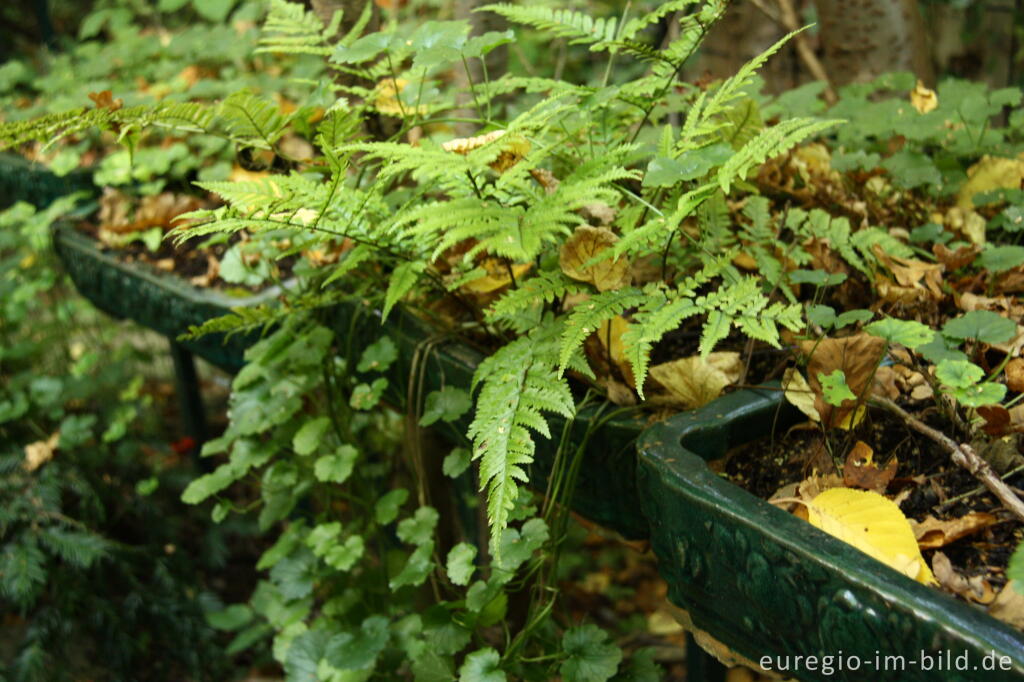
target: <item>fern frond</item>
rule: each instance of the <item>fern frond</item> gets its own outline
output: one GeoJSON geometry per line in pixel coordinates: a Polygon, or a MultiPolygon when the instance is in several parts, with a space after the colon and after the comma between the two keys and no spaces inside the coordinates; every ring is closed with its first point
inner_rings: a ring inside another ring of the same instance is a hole
{"type": "Polygon", "coordinates": [[[701,308],[695,304],[692,298],[680,298],[670,301],[666,294],[656,290],[647,293],[647,299],[637,312],[632,315],[627,329],[622,336],[622,342],[626,355],[634,374],[636,389],[640,398],[644,398],[643,387],[645,382],[650,361],[650,352],[654,345],[667,333],[676,329],[683,320],[701,312],[701,308]]]}
{"type": "Polygon", "coordinates": [[[602,292],[575,306],[568,315],[561,338],[558,367],[560,372],[564,371],[573,352],[582,345],[588,336],[595,331],[604,323],[629,308],[641,305],[645,299],[645,294],[639,289],[631,287],[618,290],[602,292]]]}
{"type": "Polygon", "coordinates": [[[618,21],[615,17],[595,19],[588,14],[565,9],[556,9],[535,5],[523,6],[501,3],[482,6],[475,11],[490,11],[500,15],[512,22],[530,26],[546,32],[555,37],[569,38],[569,44],[584,44],[607,43],[615,40],[618,21]]]}
{"type": "Polygon", "coordinates": [[[66,529],[56,526],[48,526],[39,535],[43,545],[47,547],[51,552],[63,560],[80,568],[87,568],[98,559],[106,555],[109,549],[109,543],[103,538],[92,533],[66,529]]]}
{"type": "Polygon", "coordinates": [[[659,5],[652,11],[643,16],[632,19],[625,23],[619,35],[619,40],[627,41],[632,40],[643,30],[649,26],[658,22],[664,17],[675,12],[680,11],[701,0],[672,0],[659,5]]]}
{"type": "Polygon", "coordinates": [[[584,289],[583,285],[568,278],[559,270],[542,273],[535,277],[519,282],[518,288],[508,291],[489,308],[486,313],[486,318],[492,322],[504,317],[513,315],[540,302],[549,303],[570,294],[578,293],[584,289]]]}
{"type": "Polygon", "coordinates": [[[821,120],[806,118],[785,120],[776,125],[763,130],[754,138],[748,142],[722,165],[718,172],[716,182],[727,195],[731,185],[737,178],[742,178],[754,167],[759,165],[769,158],[782,154],[802,141],[841,122],[836,120],[821,120]]]}
{"type": "Polygon", "coordinates": [[[259,97],[248,91],[243,90],[232,94],[221,103],[218,113],[227,131],[244,143],[258,148],[271,149],[284,131],[288,118],[281,114],[277,105],[270,100],[259,97]]]}
{"type": "Polygon", "coordinates": [[[557,337],[544,326],[531,336],[520,338],[498,350],[479,365],[473,377],[472,390],[480,388],[474,418],[467,432],[473,444],[473,458],[480,461],[479,472],[481,487],[487,489],[487,512],[491,527],[492,544],[496,545],[519,493],[517,482],[527,482],[526,468],[533,460],[535,446],[531,429],[550,439],[550,431],[543,412],[553,412],[570,419],[574,413],[575,407],[567,382],[553,370],[557,359],[557,337]]]}
{"type": "Polygon", "coordinates": [[[336,31],[341,18],[340,13],[336,15],[336,20],[331,23],[333,30],[325,31],[323,24],[315,12],[306,9],[303,5],[282,0],[272,0],[270,10],[263,26],[256,53],[272,52],[277,53],[307,53],[328,56],[333,50],[326,42],[336,31]]]}

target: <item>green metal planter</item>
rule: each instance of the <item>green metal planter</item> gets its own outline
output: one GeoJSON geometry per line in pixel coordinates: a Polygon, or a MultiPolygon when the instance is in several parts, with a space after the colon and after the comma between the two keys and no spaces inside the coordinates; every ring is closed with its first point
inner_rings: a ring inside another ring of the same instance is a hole
{"type": "MultiPolygon", "coordinates": [[[[781,390],[742,390],[644,430],[644,420],[638,413],[609,417],[609,406],[585,408],[570,425],[569,443],[586,450],[572,504],[579,513],[632,539],[651,538],[672,601],[689,612],[695,625],[757,663],[768,655],[768,666],[801,680],[1024,680],[1024,635],[987,615],[905,577],[830,536],[756,498],[709,471],[705,461],[792,423],[797,414],[783,402],[781,390]],[[952,670],[965,657],[974,670],[952,670]],[[979,669],[994,660],[997,670],[979,669]],[[1010,670],[998,669],[1008,659],[1010,670]]],[[[118,317],[127,317],[173,338],[188,327],[225,313],[229,307],[270,300],[276,291],[240,301],[190,286],[171,276],[152,272],[140,265],[121,263],[67,225],[55,231],[54,243],[80,291],[102,309],[118,317]]],[[[390,401],[405,406],[410,379],[425,393],[446,385],[467,386],[484,353],[440,335],[424,321],[397,309],[382,326],[379,312],[365,301],[351,300],[319,310],[320,320],[334,330],[339,341],[357,351],[386,334],[399,346],[399,359],[388,372],[390,401]],[[414,366],[424,366],[422,375],[412,375],[414,366]]],[[[253,337],[237,336],[227,343],[211,336],[188,344],[188,349],[228,370],[239,368],[253,337]]],[[[530,480],[542,484],[552,467],[557,442],[540,440],[530,480]]],[[[558,438],[566,424],[552,418],[552,433],[558,438]]],[[[449,426],[457,436],[466,423],[449,426]]]]}
{"type": "MultiPolygon", "coordinates": [[[[69,222],[60,222],[53,231],[53,245],[79,292],[100,309],[117,318],[127,318],[175,340],[191,326],[228,313],[232,307],[257,305],[274,301],[281,291],[276,287],[250,296],[234,297],[215,290],[198,288],[171,274],[162,273],[146,265],[122,262],[115,253],[106,252],[94,240],[78,231],[69,222]]],[[[236,335],[226,340],[222,334],[212,334],[197,340],[180,342],[185,349],[230,372],[236,371],[244,365],[243,353],[255,340],[255,336],[236,335]]]]}
{"type": "Polygon", "coordinates": [[[88,172],[79,170],[64,176],[58,176],[41,164],[31,162],[17,155],[0,153],[0,208],[5,208],[19,201],[25,201],[43,209],[59,197],[81,191],[96,194],[96,189],[88,172]]]}
{"type": "Polygon", "coordinates": [[[704,462],[769,431],[783,401],[781,391],[746,391],[730,394],[695,412],[680,414],[645,431],[639,442],[639,486],[644,513],[650,524],[651,538],[672,601],[689,612],[694,624],[747,657],[785,675],[803,680],[982,681],[1024,680],[1024,634],[953,598],[913,581],[842,542],[738,488],[711,472],[704,462]]]}

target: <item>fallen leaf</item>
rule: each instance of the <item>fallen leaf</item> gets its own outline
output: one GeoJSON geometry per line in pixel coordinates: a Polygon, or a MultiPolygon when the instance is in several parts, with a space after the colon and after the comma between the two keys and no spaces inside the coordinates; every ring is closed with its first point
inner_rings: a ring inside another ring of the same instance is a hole
{"type": "Polygon", "coordinates": [[[1020,189],[1024,175],[1024,161],[1014,159],[995,157],[986,155],[967,170],[968,179],[961,187],[958,197],[958,205],[962,208],[969,209],[973,207],[973,199],[976,194],[997,189],[1020,189]]]}
{"type": "Polygon", "coordinates": [[[961,233],[974,245],[981,246],[986,243],[986,221],[982,216],[972,209],[959,206],[954,206],[947,211],[944,221],[945,226],[961,233]]]}
{"type": "Polygon", "coordinates": [[[646,620],[648,633],[658,636],[663,636],[677,634],[683,632],[683,628],[671,613],[664,609],[658,609],[648,615],[646,620]]]}
{"type": "Polygon", "coordinates": [[[656,365],[650,368],[650,376],[668,392],[667,401],[679,405],[685,409],[691,409],[703,406],[718,397],[726,386],[738,380],[742,370],[742,363],[739,352],[712,352],[705,360],[698,356],[694,356],[656,365]]]}
{"type": "Polygon", "coordinates": [[[1013,358],[1007,365],[1004,370],[1006,378],[1007,385],[1010,390],[1019,393],[1024,392],[1024,359],[1020,358],[1013,358]]]}
{"type": "Polygon", "coordinates": [[[989,607],[988,614],[993,617],[1018,628],[1024,628],[1024,595],[1020,591],[1020,587],[1016,581],[1010,580],[1003,588],[989,607]]]}
{"type": "Polygon", "coordinates": [[[983,604],[990,604],[996,596],[990,584],[981,575],[968,578],[954,569],[949,559],[941,552],[935,552],[932,559],[932,569],[935,577],[941,587],[968,600],[983,604]]]}
{"type": "Polygon", "coordinates": [[[60,439],[60,431],[54,433],[46,440],[42,440],[31,443],[24,446],[24,450],[25,456],[23,464],[24,469],[29,472],[34,471],[44,464],[52,459],[60,439]]]}
{"type": "Polygon", "coordinates": [[[816,394],[803,376],[796,368],[788,368],[784,371],[782,384],[785,399],[796,407],[814,422],[821,422],[821,417],[815,405],[816,394]]]}
{"type": "Polygon", "coordinates": [[[824,399],[823,390],[819,375],[830,376],[837,370],[843,370],[846,384],[855,396],[863,396],[873,373],[882,358],[886,344],[883,339],[864,333],[841,338],[825,338],[818,341],[808,340],[801,342],[804,352],[810,354],[807,369],[810,386],[815,393],[815,406],[821,416],[822,422],[827,428],[842,427],[846,424],[856,424],[863,410],[863,405],[858,406],[855,400],[846,400],[837,407],[832,406],[824,399]],[[860,408],[855,412],[855,406],[860,408]]]}
{"type": "Polygon", "coordinates": [[[959,247],[955,251],[951,250],[941,243],[937,243],[932,246],[932,251],[941,264],[942,263],[948,272],[952,272],[971,264],[975,259],[980,250],[978,246],[974,245],[970,245],[959,247]]]}
{"type": "Polygon", "coordinates": [[[873,450],[868,444],[858,440],[847,456],[843,469],[843,481],[847,488],[859,488],[880,493],[884,492],[895,475],[898,467],[898,461],[896,457],[892,457],[884,469],[879,468],[873,457],[873,450]]]}
{"type": "MultiPolygon", "coordinates": [[[[460,288],[466,292],[476,294],[490,294],[512,284],[512,278],[509,273],[509,268],[503,260],[493,258],[489,258],[482,263],[482,267],[486,270],[487,274],[464,284],[460,288]]],[[[512,275],[517,280],[532,268],[533,262],[513,264],[511,268],[512,275]]]]}
{"type": "Polygon", "coordinates": [[[1010,412],[1004,407],[1000,405],[984,405],[976,409],[978,413],[986,422],[982,427],[985,433],[991,436],[1000,437],[1010,432],[1011,428],[1011,419],[1010,412]]]}
{"type": "Polygon", "coordinates": [[[631,365],[625,354],[625,350],[622,340],[622,336],[629,329],[629,324],[622,315],[617,315],[610,320],[603,321],[599,327],[597,333],[601,346],[606,354],[610,358],[621,375],[630,387],[635,387],[635,379],[631,365]]]}
{"type": "Polygon", "coordinates": [[[559,256],[559,264],[563,272],[571,278],[593,284],[600,292],[622,288],[630,283],[630,262],[625,258],[605,258],[595,263],[590,263],[593,259],[616,244],[619,238],[608,229],[585,226],[576,227],[573,235],[562,245],[559,256]]]}
{"type": "Polygon", "coordinates": [[[816,474],[808,477],[801,482],[797,489],[799,497],[806,502],[809,502],[825,491],[835,488],[840,488],[844,487],[843,480],[838,474],[832,473],[831,474],[823,475],[816,474]]]}
{"type": "Polygon", "coordinates": [[[818,495],[808,505],[808,522],[913,579],[925,584],[937,583],[931,571],[921,555],[908,520],[894,503],[880,494],[870,491],[845,488],[833,488],[818,495]]]}
{"type": "Polygon", "coordinates": [[[941,300],[944,296],[941,286],[943,279],[944,266],[940,263],[934,264],[916,260],[891,256],[884,251],[879,244],[873,246],[873,251],[880,261],[894,276],[898,284],[904,287],[916,289],[925,288],[935,300],[941,300]]]}
{"type": "Polygon", "coordinates": [[[971,512],[961,517],[947,520],[941,520],[929,515],[922,522],[910,521],[911,525],[920,549],[931,549],[943,547],[961,538],[979,531],[998,522],[997,518],[991,514],[984,512],[971,512]]]}
{"type": "Polygon", "coordinates": [[[120,98],[113,98],[111,90],[104,90],[97,93],[88,93],[88,97],[93,101],[97,109],[107,108],[111,111],[117,111],[123,107],[123,100],[120,98]]]}
{"type": "Polygon", "coordinates": [[[938,101],[936,92],[926,87],[922,81],[918,80],[915,87],[910,94],[910,101],[915,110],[921,114],[925,114],[935,110],[938,106],[938,101]]]}

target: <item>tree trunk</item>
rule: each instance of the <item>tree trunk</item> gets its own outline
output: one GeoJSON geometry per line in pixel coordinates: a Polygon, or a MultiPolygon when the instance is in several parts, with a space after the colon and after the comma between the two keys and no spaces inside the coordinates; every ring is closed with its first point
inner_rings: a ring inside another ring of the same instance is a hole
{"type": "Polygon", "coordinates": [[[912,71],[929,85],[934,79],[921,15],[916,0],[816,0],[824,54],[824,65],[832,83],[838,85],[871,80],[882,73],[894,71],[912,71]]]}

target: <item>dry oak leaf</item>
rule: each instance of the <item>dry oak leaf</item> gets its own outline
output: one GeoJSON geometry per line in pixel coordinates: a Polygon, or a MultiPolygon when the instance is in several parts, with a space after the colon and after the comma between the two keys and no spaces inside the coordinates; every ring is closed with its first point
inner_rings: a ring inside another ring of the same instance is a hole
{"type": "Polygon", "coordinates": [[[880,468],[873,458],[873,449],[866,443],[858,440],[847,456],[843,469],[843,482],[847,488],[859,488],[879,493],[883,493],[895,476],[898,466],[898,461],[896,457],[892,457],[884,469],[880,468]]]}
{"type": "Polygon", "coordinates": [[[985,405],[977,408],[977,413],[986,421],[982,427],[983,431],[990,436],[1001,437],[1013,432],[1024,431],[1024,424],[1014,423],[1013,417],[1011,411],[1000,405],[985,405]]]}
{"type": "Polygon", "coordinates": [[[941,552],[936,552],[932,559],[932,570],[941,587],[970,601],[982,604],[990,604],[995,598],[995,594],[990,584],[981,575],[968,578],[954,569],[949,559],[941,552]]]}
{"type": "Polygon", "coordinates": [[[1011,579],[1003,588],[989,607],[988,611],[989,615],[1015,627],[1024,629],[1024,595],[1020,591],[1020,586],[1011,579]]]}
{"type": "Polygon", "coordinates": [[[921,549],[933,549],[943,547],[961,538],[979,531],[998,522],[997,518],[993,515],[985,512],[971,512],[958,518],[941,520],[929,515],[922,522],[910,521],[914,534],[921,549]]]}
{"type": "Polygon", "coordinates": [[[922,81],[918,80],[915,87],[911,92],[909,97],[912,105],[920,114],[925,114],[935,110],[938,106],[938,101],[936,92],[926,87],[922,81]]]}
{"type": "Polygon", "coordinates": [[[23,466],[26,471],[30,472],[34,471],[44,464],[52,459],[60,438],[60,432],[56,431],[46,440],[42,440],[27,444],[24,448],[25,457],[23,462],[23,466]]]}
{"type": "Polygon", "coordinates": [[[97,93],[88,93],[88,97],[93,101],[97,109],[107,108],[111,111],[117,111],[123,107],[123,100],[120,98],[113,98],[111,90],[104,90],[97,93]]]}
{"type": "Polygon", "coordinates": [[[594,263],[589,262],[617,243],[618,237],[609,229],[586,226],[579,226],[561,247],[559,257],[559,264],[563,272],[571,278],[593,284],[600,291],[614,290],[629,285],[631,278],[630,262],[625,258],[606,258],[594,263]]]}
{"type": "Polygon", "coordinates": [[[699,356],[694,356],[656,365],[650,368],[650,377],[664,388],[668,395],[664,397],[659,397],[655,402],[667,402],[679,405],[685,409],[693,409],[707,404],[721,395],[722,389],[738,380],[742,370],[742,361],[738,352],[712,352],[704,360],[699,356]]]}
{"type": "Polygon", "coordinates": [[[863,396],[874,371],[881,359],[886,345],[883,339],[864,333],[841,338],[825,338],[819,341],[807,340],[801,343],[804,352],[810,354],[807,369],[810,385],[815,394],[815,405],[824,425],[828,428],[835,426],[846,428],[859,420],[854,411],[858,401],[846,400],[838,407],[834,407],[825,401],[819,375],[829,376],[836,370],[843,370],[847,385],[855,396],[863,396]]]}
{"type": "Polygon", "coordinates": [[[957,201],[959,207],[966,209],[973,209],[973,199],[976,194],[997,189],[1020,189],[1024,180],[1024,162],[1019,159],[1015,159],[996,157],[986,155],[967,170],[968,179],[961,187],[957,201]]]}
{"type": "Polygon", "coordinates": [[[934,264],[916,260],[891,256],[884,251],[879,244],[873,246],[873,251],[880,261],[894,276],[898,284],[904,287],[915,288],[926,288],[935,300],[943,299],[943,294],[941,286],[944,267],[941,263],[934,264]]]}
{"type": "Polygon", "coordinates": [[[915,580],[925,584],[935,584],[936,580],[927,564],[921,555],[908,520],[893,502],[880,494],[871,491],[846,488],[833,488],[818,495],[808,505],[808,522],[915,580]]]}

